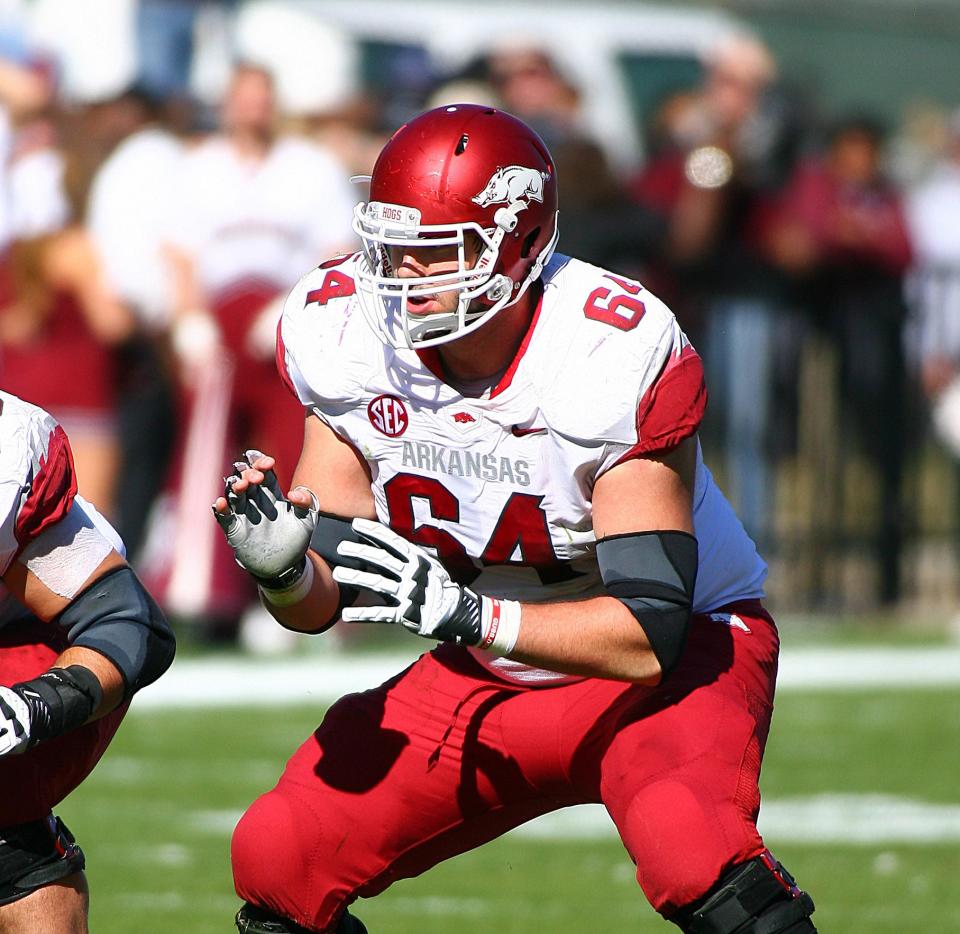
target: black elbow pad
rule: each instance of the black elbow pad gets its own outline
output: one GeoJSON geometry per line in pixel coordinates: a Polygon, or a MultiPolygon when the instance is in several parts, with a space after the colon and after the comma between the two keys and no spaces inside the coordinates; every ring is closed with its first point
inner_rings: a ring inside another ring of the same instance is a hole
{"type": "Polygon", "coordinates": [[[597,557],[604,586],[608,594],[620,600],[629,609],[643,629],[664,675],[675,667],[683,652],[690,618],[698,564],[698,547],[696,538],[688,533],[677,531],[652,531],[610,536],[597,541],[597,557]]]}
{"type": "Polygon", "coordinates": [[[129,567],[124,566],[110,571],[75,597],[70,604],[54,621],[66,631],[70,645],[92,649],[106,657],[118,668],[125,680],[125,698],[159,678],[171,664],[175,651],[174,634],[160,609],[129,567]]]}

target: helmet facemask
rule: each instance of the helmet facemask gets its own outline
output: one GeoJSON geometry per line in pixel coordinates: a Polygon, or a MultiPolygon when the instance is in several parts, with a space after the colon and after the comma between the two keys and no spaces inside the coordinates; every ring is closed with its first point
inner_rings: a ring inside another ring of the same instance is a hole
{"type": "Polygon", "coordinates": [[[496,227],[486,230],[474,221],[440,225],[421,225],[421,212],[413,207],[375,202],[361,203],[355,208],[353,228],[363,245],[363,259],[358,268],[358,282],[365,299],[362,304],[376,329],[395,345],[413,348],[425,348],[444,343],[473,331],[503,308],[517,301],[531,281],[537,277],[552,251],[556,233],[550,247],[519,288],[507,275],[496,273],[502,239],[517,226],[516,214],[526,206],[521,202],[499,209],[495,216],[496,227]],[[456,247],[456,270],[433,275],[398,277],[390,257],[390,247],[423,249],[456,247]],[[449,292],[458,292],[456,311],[419,315],[409,311],[408,298],[419,293],[432,296],[449,292]],[[472,236],[480,250],[471,266],[467,238],[472,236]]]}

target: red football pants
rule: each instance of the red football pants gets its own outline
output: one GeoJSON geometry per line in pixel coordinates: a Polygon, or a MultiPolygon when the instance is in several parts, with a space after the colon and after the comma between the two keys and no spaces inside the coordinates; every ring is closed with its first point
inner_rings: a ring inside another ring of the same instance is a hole
{"type": "Polygon", "coordinates": [[[253,802],[236,829],[231,850],[237,894],[313,930],[326,931],[356,897],[376,895],[397,879],[418,875],[440,861],[477,846],[538,815],[575,803],[603,802],[637,868],[637,880],[652,905],[666,916],[704,894],[727,868],[758,855],[764,848],[756,827],[759,770],[772,710],[778,651],[776,626],[757,601],[723,608],[737,617],[694,616],[682,661],[661,686],[653,688],[594,678],[556,687],[516,687],[490,675],[460,649],[444,644],[377,689],[344,697],[330,709],[321,726],[293,756],[276,787],[253,802]]]}
{"type": "MultiPolygon", "coordinates": [[[[43,818],[85,779],[99,761],[120,724],[128,705],[124,704],[104,717],[42,744],[22,755],[0,757],[0,829],[43,818]]],[[[48,669],[67,645],[64,633],[55,626],[32,619],[0,627],[0,684],[7,686],[35,677],[48,669]]]]}

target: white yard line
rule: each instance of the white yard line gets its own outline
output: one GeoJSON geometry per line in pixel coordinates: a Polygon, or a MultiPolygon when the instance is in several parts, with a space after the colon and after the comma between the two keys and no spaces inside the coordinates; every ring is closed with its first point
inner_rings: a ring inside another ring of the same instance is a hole
{"type": "Polygon", "coordinates": [[[834,689],[948,687],[960,685],[960,646],[929,647],[864,647],[790,649],[782,653],[778,686],[785,689],[829,688],[834,689]]]}
{"type": "MultiPolygon", "coordinates": [[[[830,843],[856,845],[938,843],[960,843],[960,804],[933,804],[892,796],[872,794],[831,793],[805,797],[764,801],[757,826],[768,843],[830,843]]],[[[593,839],[614,835],[613,827],[604,809],[598,805],[585,805],[546,815],[514,831],[517,835],[556,839],[593,839]]]]}
{"type": "MultiPolygon", "coordinates": [[[[875,794],[827,793],[819,795],[764,801],[758,824],[767,843],[874,845],[960,843],[960,804],[932,804],[900,797],[875,794]]],[[[511,834],[532,839],[583,840],[614,838],[617,832],[602,805],[583,805],[568,808],[540,817],[514,830],[511,834]]],[[[204,810],[189,814],[188,825],[195,830],[218,835],[230,835],[242,812],[231,810],[204,810]]]]}
{"type": "Polygon", "coordinates": [[[821,842],[859,844],[896,843],[940,843],[960,841],[960,804],[932,804],[894,796],[876,794],[824,793],[817,796],[775,800],[762,804],[759,822],[760,831],[768,838],[794,843],[821,842]]]}
{"type": "MultiPolygon", "coordinates": [[[[167,674],[139,695],[133,705],[133,711],[168,707],[229,706],[249,704],[325,704],[349,692],[375,686],[398,672],[411,658],[393,654],[340,654],[297,656],[284,659],[179,659],[167,674]]],[[[935,648],[892,648],[856,647],[791,649],[782,654],[778,687],[782,691],[824,688],[838,690],[937,688],[960,686],[960,648],[952,646],[935,648]]]]}
{"type": "Polygon", "coordinates": [[[400,671],[410,660],[392,653],[388,655],[347,654],[307,656],[282,659],[188,659],[177,661],[161,679],[137,696],[131,710],[142,710],[160,707],[191,707],[277,704],[326,704],[345,694],[375,686],[400,671]]]}

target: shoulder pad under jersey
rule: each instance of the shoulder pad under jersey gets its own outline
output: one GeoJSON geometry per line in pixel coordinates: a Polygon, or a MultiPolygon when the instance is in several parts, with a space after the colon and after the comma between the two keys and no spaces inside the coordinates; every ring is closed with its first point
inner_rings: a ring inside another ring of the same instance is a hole
{"type": "Polygon", "coordinates": [[[358,395],[380,342],[369,327],[359,306],[354,271],[356,258],[355,254],[333,259],[313,269],[300,280],[287,297],[277,333],[277,367],[283,381],[303,405],[343,404],[358,395]]]}
{"type": "Polygon", "coordinates": [[[706,398],[701,361],[668,307],[639,283],[581,261],[561,257],[545,274],[543,362],[537,370],[543,374],[541,410],[556,430],[588,442],[638,446],[637,453],[654,453],[668,449],[696,431],[703,414],[706,398]]]}

